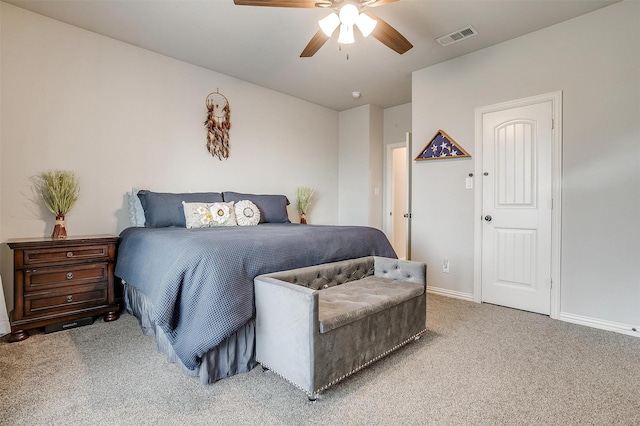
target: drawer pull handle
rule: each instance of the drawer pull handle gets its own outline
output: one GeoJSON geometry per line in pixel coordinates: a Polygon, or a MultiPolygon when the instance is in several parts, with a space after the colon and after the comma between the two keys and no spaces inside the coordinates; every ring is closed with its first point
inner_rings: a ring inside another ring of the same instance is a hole
{"type": "Polygon", "coordinates": [[[72,302],[73,301],[73,297],[72,295],[68,295],[66,298],[67,303],[68,302],[72,302]]]}
{"type": "Polygon", "coordinates": [[[71,251],[70,251],[66,253],[66,257],[70,258],[74,256],[73,252],[71,251]]]}
{"type": "Polygon", "coordinates": [[[69,272],[66,274],[66,278],[69,280],[73,279],[73,274],[72,272],[69,272]]]}

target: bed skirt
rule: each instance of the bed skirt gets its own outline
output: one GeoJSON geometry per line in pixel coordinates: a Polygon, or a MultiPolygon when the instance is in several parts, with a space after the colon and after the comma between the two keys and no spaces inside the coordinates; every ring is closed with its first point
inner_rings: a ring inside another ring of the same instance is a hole
{"type": "Polygon", "coordinates": [[[163,330],[152,321],[153,305],[146,295],[134,287],[123,282],[123,298],[125,309],[137,318],[144,334],[155,337],[158,350],[166,354],[168,361],[176,364],[189,376],[198,376],[202,384],[209,384],[221,379],[249,371],[256,366],[255,355],[255,320],[253,319],[227,338],[217,346],[211,349],[203,355],[198,366],[193,370],[188,369],[176,355],[163,330]]]}

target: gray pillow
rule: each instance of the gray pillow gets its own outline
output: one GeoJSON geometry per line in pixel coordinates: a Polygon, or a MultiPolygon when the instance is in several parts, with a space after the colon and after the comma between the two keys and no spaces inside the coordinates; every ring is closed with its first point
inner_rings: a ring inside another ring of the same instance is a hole
{"type": "Polygon", "coordinates": [[[145,217],[143,208],[137,194],[139,190],[134,187],[131,192],[127,192],[129,217],[131,226],[136,227],[145,227],[145,217]]]}
{"type": "Polygon", "coordinates": [[[184,211],[182,202],[206,202],[210,203],[223,201],[222,194],[216,192],[200,193],[160,193],[143,190],[139,190],[138,196],[144,210],[145,222],[145,227],[155,228],[175,226],[176,227],[186,227],[184,211]]]}
{"type": "Polygon", "coordinates": [[[238,202],[244,200],[248,200],[254,203],[260,211],[260,223],[290,223],[286,206],[290,203],[285,195],[263,195],[247,194],[232,192],[223,192],[223,197],[225,202],[238,202]]]}

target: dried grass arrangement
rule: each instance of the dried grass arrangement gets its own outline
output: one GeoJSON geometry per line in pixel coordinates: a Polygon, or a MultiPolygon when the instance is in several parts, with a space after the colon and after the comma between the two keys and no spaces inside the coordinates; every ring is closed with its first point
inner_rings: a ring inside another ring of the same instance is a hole
{"type": "Polygon", "coordinates": [[[66,229],[65,217],[72,208],[77,200],[79,195],[79,183],[74,173],[70,171],[60,170],[53,170],[38,174],[34,179],[35,189],[42,199],[47,209],[57,216],[52,234],[52,238],[66,238],[67,234],[66,229]]]}
{"type": "Polygon", "coordinates": [[[306,216],[310,208],[311,204],[313,200],[314,193],[314,189],[310,187],[298,187],[296,190],[296,198],[298,211],[300,215],[300,224],[307,224],[306,216]]]}

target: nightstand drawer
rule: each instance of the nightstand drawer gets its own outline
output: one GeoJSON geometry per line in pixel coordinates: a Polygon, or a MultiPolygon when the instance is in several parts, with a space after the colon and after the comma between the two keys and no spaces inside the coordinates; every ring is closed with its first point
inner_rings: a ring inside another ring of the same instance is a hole
{"type": "Polygon", "coordinates": [[[108,280],[108,263],[101,263],[95,264],[91,264],[75,265],[27,270],[24,271],[24,292],[27,293],[46,289],[68,287],[104,281],[108,280]]]}
{"type": "Polygon", "coordinates": [[[35,316],[52,315],[58,313],[68,313],[79,310],[86,309],[108,304],[108,286],[106,282],[92,286],[87,286],[83,288],[78,288],[68,292],[48,292],[31,294],[24,297],[24,313],[24,317],[35,316]]]}
{"type": "Polygon", "coordinates": [[[79,261],[90,261],[109,260],[109,244],[100,245],[52,248],[40,249],[27,249],[23,251],[22,265],[17,266],[31,267],[45,264],[47,265],[76,263],[79,261]]]}

